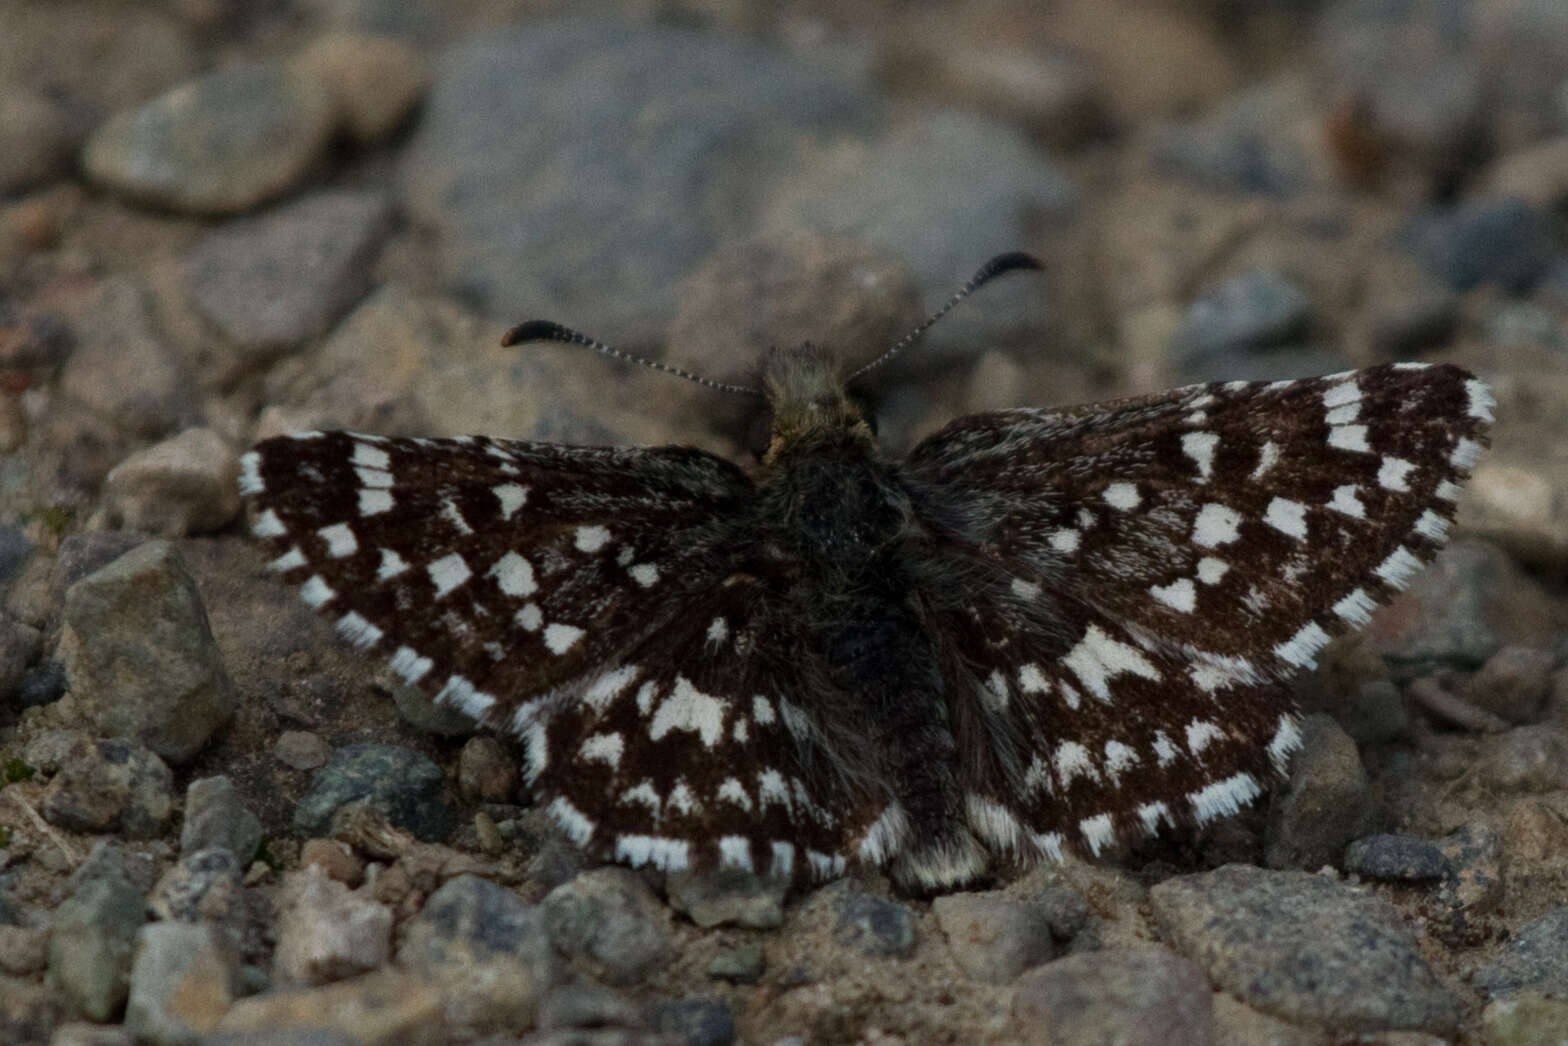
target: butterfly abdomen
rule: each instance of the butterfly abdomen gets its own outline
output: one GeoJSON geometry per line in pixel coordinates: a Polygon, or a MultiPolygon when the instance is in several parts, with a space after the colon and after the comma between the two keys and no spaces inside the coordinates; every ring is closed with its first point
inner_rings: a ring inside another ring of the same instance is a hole
{"type": "Polygon", "coordinates": [[[869,440],[850,433],[817,432],[779,454],[763,486],[769,516],[784,530],[777,542],[790,550],[796,566],[795,582],[786,593],[787,615],[803,623],[813,670],[800,674],[817,688],[804,702],[819,726],[820,758],[834,767],[836,775],[858,790],[863,822],[876,822],[884,812],[906,832],[898,841],[908,857],[934,849],[947,856],[924,861],[951,869],[955,853],[967,876],[978,872],[982,859],[964,827],[963,793],[954,770],[957,750],[937,647],[921,620],[915,546],[924,540],[894,466],[881,458],[869,440]]]}

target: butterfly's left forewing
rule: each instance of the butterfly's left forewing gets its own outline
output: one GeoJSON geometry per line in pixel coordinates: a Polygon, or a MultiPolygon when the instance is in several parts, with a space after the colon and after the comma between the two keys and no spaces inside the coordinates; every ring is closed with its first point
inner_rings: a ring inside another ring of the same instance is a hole
{"type": "Polygon", "coordinates": [[[836,874],[844,865],[842,838],[858,821],[843,794],[822,794],[830,782],[803,769],[811,731],[793,697],[790,666],[767,652],[791,646],[764,581],[741,570],[754,486],[735,466],[696,450],[582,448],[484,438],[399,440],[332,431],[266,440],[244,459],[243,489],[255,506],[253,528],[280,573],[350,641],[383,654],[397,673],[442,701],[522,738],[535,797],[577,843],[608,858],[669,868],[738,867],[805,878],[836,874]]]}
{"type": "Polygon", "coordinates": [[[1200,386],[1064,412],[1021,410],[961,418],[916,448],[907,463],[910,490],[935,539],[932,575],[967,579],[956,591],[930,593],[930,628],[947,650],[949,699],[963,733],[972,827],[999,849],[1099,851],[1112,842],[1169,824],[1202,823],[1253,798],[1298,743],[1286,678],[1310,663],[1329,638],[1361,623],[1441,547],[1462,481],[1480,449],[1492,402],[1483,385],[1456,368],[1390,365],[1318,379],[1200,386]]]}

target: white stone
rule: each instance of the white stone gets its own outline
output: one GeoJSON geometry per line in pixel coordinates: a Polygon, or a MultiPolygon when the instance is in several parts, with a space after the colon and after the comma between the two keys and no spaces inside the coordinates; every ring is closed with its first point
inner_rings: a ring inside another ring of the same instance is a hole
{"type": "Polygon", "coordinates": [[[276,940],[271,971],[279,984],[311,987],[375,969],[391,961],[393,914],[389,907],[373,900],[368,891],[354,891],[328,876],[319,864],[284,874],[275,926],[276,940]]]}

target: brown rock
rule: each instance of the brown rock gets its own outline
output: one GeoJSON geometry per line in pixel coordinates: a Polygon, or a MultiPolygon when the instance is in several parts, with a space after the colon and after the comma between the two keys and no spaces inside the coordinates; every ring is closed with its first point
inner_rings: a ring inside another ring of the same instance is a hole
{"type": "Polygon", "coordinates": [[[206,428],[191,428],[170,439],[134,454],[109,471],[104,492],[127,528],[170,538],[219,529],[237,517],[241,508],[238,491],[239,461],[237,453],[218,433],[206,428]]]}
{"type": "Polygon", "coordinates": [[[216,1029],[220,1033],[264,1032],[277,1033],[288,1030],[326,1029],[346,1035],[359,1046],[435,1046],[448,1040],[439,990],[430,983],[388,968],[320,988],[270,992],[240,1000],[226,1013],[216,1029]]]}
{"type": "Polygon", "coordinates": [[[307,863],[301,870],[284,876],[277,927],[277,945],[274,955],[274,974],[282,984],[315,985],[338,980],[382,967],[391,956],[392,910],[330,878],[321,866],[307,863]]]}
{"type": "Polygon", "coordinates": [[[1024,1041],[1042,1046],[1084,1046],[1113,1042],[1129,1046],[1168,1046],[1173,1043],[1206,1046],[1212,1041],[1212,993],[1203,972],[1190,961],[1159,947],[1108,951],[1070,955],[1022,975],[1017,982],[1012,1011],[1027,1036],[1024,1041]]]}
{"type": "Polygon", "coordinates": [[[459,754],[458,779],[460,793],[469,801],[498,802],[509,801],[517,785],[518,775],[516,765],[496,738],[486,735],[471,737],[465,744],[459,754]]]}
{"type": "Polygon", "coordinates": [[[401,124],[429,86],[429,71],[423,56],[410,45],[392,38],[337,32],[316,37],[293,63],[294,73],[322,81],[338,108],[341,124],[355,140],[363,144],[374,142],[401,124]]]}

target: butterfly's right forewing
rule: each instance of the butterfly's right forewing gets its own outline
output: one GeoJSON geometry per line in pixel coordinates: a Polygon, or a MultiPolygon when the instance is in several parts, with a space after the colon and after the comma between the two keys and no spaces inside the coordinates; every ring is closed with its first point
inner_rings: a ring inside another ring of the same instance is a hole
{"type": "Polygon", "coordinates": [[[1483,385],[1455,367],[1391,365],[1317,379],[1201,386],[1064,412],[1018,410],[960,419],[913,451],[907,471],[922,514],[939,538],[932,573],[966,579],[965,585],[930,593],[931,629],[948,651],[949,700],[963,732],[972,825],[997,850],[1094,851],[1166,824],[1201,824],[1256,797],[1299,741],[1286,679],[1311,663],[1328,639],[1360,624],[1442,546],[1461,484],[1481,447],[1492,402],[1483,385]]]}

